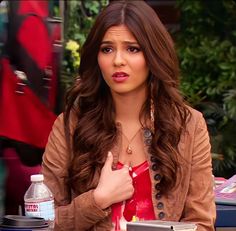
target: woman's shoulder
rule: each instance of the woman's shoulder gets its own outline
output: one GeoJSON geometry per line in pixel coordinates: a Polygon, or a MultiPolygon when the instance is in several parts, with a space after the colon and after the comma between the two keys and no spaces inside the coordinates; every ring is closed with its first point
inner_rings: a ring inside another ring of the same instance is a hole
{"type": "Polygon", "coordinates": [[[191,130],[195,128],[196,130],[196,127],[200,127],[202,128],[206,126],[206,122],[203,116],[202,112],[201,112],[194,108],[190,106],[187,106],[188,109],[190,113],[188,118],[187,125],[187,130],[191,130]]]}
{"type": "MultiPolygon", "coordinates": [[[[62,128],[64,128],[65,124],[65,113],[63,112],[61,112],[57,117],[54,123],[53,127],[62,128]]],[[[75,112],[73,111],[72,110],[68,118],[68,121],[70,129],[72,129],[72,131],[75,127],[77,122],[77,118],[75,112]]]]}
{"type": "Polygon", "coordinates": [[[200,112],[200,111],[196,109],[191,106],[188,105],[186,106],[190,112],[193,119],[197,119],[203,117],[202,112],[200,112]]]}

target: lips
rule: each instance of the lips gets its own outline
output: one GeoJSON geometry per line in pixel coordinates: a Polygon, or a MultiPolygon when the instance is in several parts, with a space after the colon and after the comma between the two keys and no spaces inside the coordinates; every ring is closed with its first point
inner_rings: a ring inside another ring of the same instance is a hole
{"type": "Polygon", "coordinates": [[[127,73],[123,72],[116,72],[112,75],[112,79],[116,82],[120,83],[123,82],[128,79],[129,75],[127,73]]]}

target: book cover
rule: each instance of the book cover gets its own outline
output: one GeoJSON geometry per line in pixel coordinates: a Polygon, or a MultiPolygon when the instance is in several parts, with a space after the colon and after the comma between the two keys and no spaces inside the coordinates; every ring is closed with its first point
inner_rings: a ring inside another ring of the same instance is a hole
{"type": "Polygon", "coordinates": [[[215,195],[215,200],[216,204],[234,205],[236,205],[236,175],[233,176],[214,189],[215,195]]]}
{"type": "Polygon", "coordinates": [[[217,187],[226,181],[228,179],[226,179],[222,177],[214,177],[215,188],[216,187],[217,187]]]}
{"type": "Polygon", "coordinates": [[[128,222],[127,225],[127,231],[193,231],[197,230],[197,228],[196,224],[189,222],[183,222],[165,221],[155,220],[151,220],[149,221],[144,221],[128,222]]]}
{"type": "Polygon", "coordinates": [[[235,231],[236,229],[236,206],[232,205],[217,205],[217,217],[215,225],[217,227],[235,227],[234,230],[235,231]]]}

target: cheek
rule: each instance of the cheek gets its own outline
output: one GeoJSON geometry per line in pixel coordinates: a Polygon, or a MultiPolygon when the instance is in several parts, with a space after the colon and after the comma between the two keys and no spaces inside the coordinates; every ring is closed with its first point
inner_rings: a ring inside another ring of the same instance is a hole
{"type": "Polygon", "coordinates": [[[147,65],[145,60],[141,59],[137,60],[133,65],[133,67],[134,65],[138,73],[149,73],[149,69],[147,65]]]}
{"type": "Polygon", "coordinates": [[[102,60],[100,56],[98,54],[98,58],[97,61],[100,69],[102,72],[102,60]]]}
{"type": "Polygon", "coordinates": [[[109,65],[108,60],[101,57],[98,57],[98,64],[103,78],[108,85],[109,85],[109,65]]]}
{"type": "Polygon", "coordinates": [[[135,55],[131,57],[129,57],[129,62],[132,66],[136,66],[136,68],[141,69],[142,69],[147,66],[146,63],[146,61],[143,55],[142,54],[138,54],[136,55],[135,55]]]}
{"type": "Polygon", "coordinates": [[[101,71],[103,73],[107,70],[108,62],[108,60],[102,56],[99,55],[98,58],[98,64],[101,71]]]}

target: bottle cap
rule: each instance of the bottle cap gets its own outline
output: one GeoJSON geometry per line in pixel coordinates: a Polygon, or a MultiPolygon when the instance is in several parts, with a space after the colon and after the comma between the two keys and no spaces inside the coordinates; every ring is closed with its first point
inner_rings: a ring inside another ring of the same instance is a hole
{"type": "Polygon", "coordinates": [[[44,180],[44,176],[41,174],[34,174],[36,175],[31,175],[30,180],[31,178],[31,182],[43,181],[44,180]]]}

